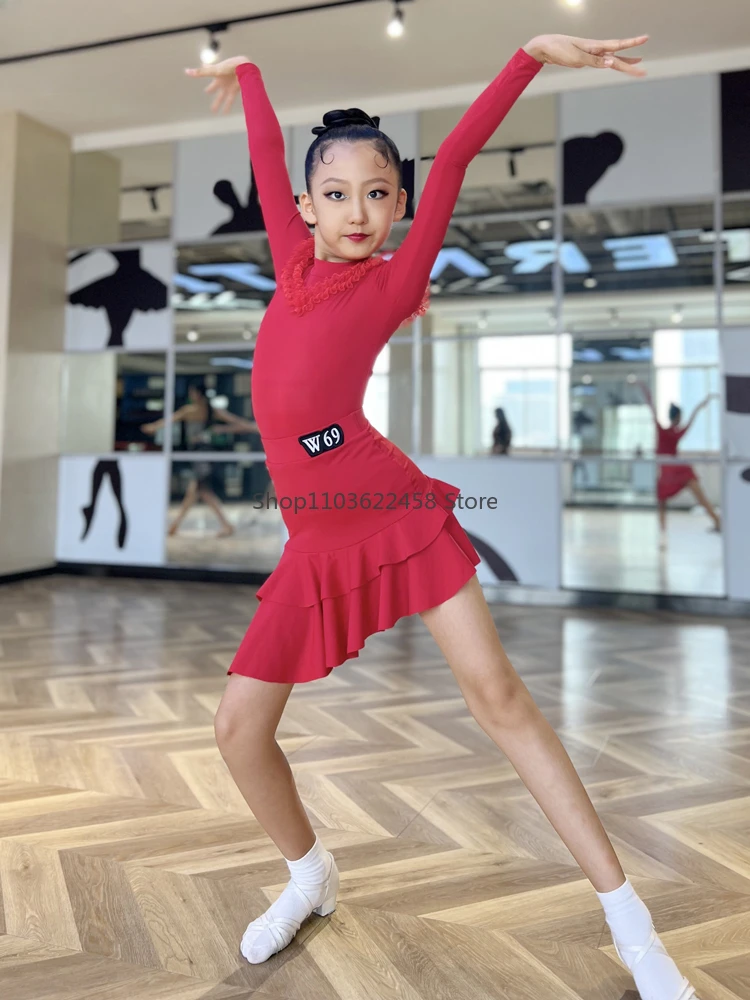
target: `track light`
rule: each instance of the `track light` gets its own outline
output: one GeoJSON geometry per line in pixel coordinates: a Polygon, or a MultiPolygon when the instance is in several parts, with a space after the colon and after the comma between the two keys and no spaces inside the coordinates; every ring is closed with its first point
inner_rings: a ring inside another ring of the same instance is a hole
{"type": "Polygon", "coordinates": [[[149,198],[149,203],[152,211],[157,212],[159,211],[159,205],[157,197],[158,187],[145,187],[145,191],[149,198]]]}
{"type": "Polygon", "coordinates": [[[488,319],[486,311],[482,311],[478,320],[477,323],[478,328],[482,330],[486,330],[488,326],[488,319]]]}
{"type": "Polygon", "coordinates": [[[199,340],[199,335],[198,330],[192,329],[187,332],[186,337],[187,341],[194,343],[199,340]]]}
{"type": "Polygon", "coordinates": [[[405,30],[404,23],[404,16],[400,6],[400,0],[394,0],[394,9],[392,17],[387,26],[387,34],[392,38],[398,38],[403,36],[405,30]]]}
{"type": "Polygon", "coordinates": [[[209,42],[201,51],[200,55],[201,63],[204,65],[210,65],[217,62],[220,50],[220,44],[217,38],[213,35],[211,35],[209,42]]]}
{"type": "Polygon", "coordinates": [[[594,276],[590,276],[585,278],[583,282],[584,287],[588,289],[592,289],[598,287],[598,281],[594,276]]]}
{"type": "Polygon", "coordinates": [[[551,219],[547,218],[542,218],[537,221],[537,228],[542,232],[549,232],[553,227],[553,223],[551,219]]]}
{"type": "Polygon", "coordinates": [[[217,24],[209,24],[205,27],[209,34],[209,41],[200,53],[200,57],[202,65],[210,65],[215,63],[219,60],[221,46],[217,35],[230,29],[229,28],[229,23],[217,24]]]}
{"type": "Polygon", "coordinates": [[[684,317],[681,305],[677,305],[674,310],[671,316],[671,322],[675,325],[682,324],[684,317]]]}

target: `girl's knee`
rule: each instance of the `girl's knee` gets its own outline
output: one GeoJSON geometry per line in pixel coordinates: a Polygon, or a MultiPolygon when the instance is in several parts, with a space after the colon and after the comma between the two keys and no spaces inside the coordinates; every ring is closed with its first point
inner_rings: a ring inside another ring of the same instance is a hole
{"type": "Polygon", "coordinates": [[[219,706],[214,719],[214,731],[217,744],[223,757],[239,751],[245,756],[249,756],[273,742],[274,736],[252,713],[248,712],[246,706],[223,702],[219,706]]]}

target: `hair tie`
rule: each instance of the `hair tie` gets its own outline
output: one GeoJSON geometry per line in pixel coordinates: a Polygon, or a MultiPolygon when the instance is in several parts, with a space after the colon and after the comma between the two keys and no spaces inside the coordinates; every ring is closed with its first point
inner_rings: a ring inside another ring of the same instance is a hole
{"type": "Polygon", "coordinates": [[[340,109],[328,112],[323,116],[323,124],[312,128],[312,133],[318,137],[333,129],[345,127],[352,125],[363,125],[379,130],[380,116],[370,116],[360,109],[352,108],[347,110],[340,109]]]}

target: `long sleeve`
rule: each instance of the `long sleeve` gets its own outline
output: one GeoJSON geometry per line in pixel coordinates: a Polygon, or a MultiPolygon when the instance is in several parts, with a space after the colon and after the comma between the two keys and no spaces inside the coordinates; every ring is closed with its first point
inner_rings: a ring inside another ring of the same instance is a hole
{"type": "Polygon", "coordinates": [[[458,124],[440,146],[426,181],[412,225],[402,244],[388,264],[386,290],[393,307],[393,318],[400,321],[410,314],[419,306],[434,263],[448,228],[468,165],[484,146],[499,126],[521,94],[544,65],[520,48],[499,75],[471,105],[458,124]]]}
{"type": "Polygon", "coordinates": [[[295,200],[286,164],[284,141],[280,125],[267,94],[259,68],[254,63],[242,63],[236,71],[241,91],[248,135],[251,166],[255,179],[276,273],[279,274],[294,247],[309,235],[309,230],[301,216],[295,200]]]}

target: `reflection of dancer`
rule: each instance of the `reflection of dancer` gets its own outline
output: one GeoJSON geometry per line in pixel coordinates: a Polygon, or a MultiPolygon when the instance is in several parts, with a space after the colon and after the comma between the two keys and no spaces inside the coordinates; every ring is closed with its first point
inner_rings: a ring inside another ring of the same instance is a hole
{"type": "Polygon", "coordinates": [[[495,409],[496,425],[493,431],[493,442],[491,454],[504,455],[508,454],[512,439],[512,431],[503,408],[499,407],[495,409]]]}
{"type": "Polygon", "coordinates": [[[123,347],[123,335],[135,311],[157,311],[167,308],[167,285],[140,266],[140,248],[123,251],[110,251],[118,262],[118,269],[113,273],[71,293],[68,298],[69,304],[106,310],[111,334],[106,347],[123,347]]]}
{"type": "Polygon", "coordinates": [[[254,174],[251,177],[251,183],[247,205],[242,205],[232,183],[227,180],[221,180],[216,183],[213,190],[216,198],[230,208],[233,214],[231,219],[214,230],[211,235],[238,232],[251,232],[265,229],[254,174]]]}
{"type": "Polygon", "coordinates": [[[324,116],[324,128],[308,152],[300,216],[286,171],[283,137],[257,67],[241,57],[188,72],[197,77],[214,77],[215,105],[228,108],[240,88],[274,264],[283,279],[259,331],[253,374],[254,398],[270,470],[282,498],[346,494],[346,508],[320,504],[281,509],[291,535],[276,569],[257,594],[262,600],[233,663],[215,722],[219,748],[253,813],[287,859],[292,880],[265,915],[249,925],[240,947],[247,960],[258,964],[289,944],[309,914],[328,915],[336,907],[338,869],[315,835],[274,734],[294,683],[322,677],[363,648],[367,636],[390,627],[398,618],[419,612],[453,669],[474,716],[510,760],[598,891],[622,958],[633,971],[643,997],[687,1000],[693,993],[653,932],[650,914],[629,883],[572,762],[503,651],[475,571],[480,558],[451,510],[458,488],[426,475],[366,420],[361,407],[374,360],[398,326],[419,310],[469,162],[478,154],[545,61],[568,66],[608,66],[639,75],[639,71],[612,53],[646,40],[606,43],[549,35],[529,42],[479,97],[437,153],[408,234],[392,258],[374,257],[405,212],[405,197],[395,145],[360,112],[324,116]],[[430,503],[392,510],[368,502],[375,490],[384,495],[430,495],[430,503]]]}
{"type": "MultiPolygon", "coordinates": [[[[240,433],[259,430],[255,421],[247,421],[223,409],[212,407],[202,382],[198,381],[188,388],[189,402],[175,412],[172,421],[185,423],[188,449],[194,451],[205,450],[211,441],[211,432],[220,429],[227,433],[240,433]]],[[[215,490],[215,463],[197,462],[192,465],[192,476],[176,519],[169,528],[169,535],[175,535],[185,517],[199,498],[212,509],[221,525],[218,537],[228,537],[234,533],[234,528],[227,519],[215,490]]],[[[140,430],[150,435],[165,425],[165,418],[143,426],[140,430]]]]}
{"type": "MultiPolygon", "coordinates": [[[[692,466],[684,465],[660,465],[657,486],[657,497],[663,545],[666,525],[667,500],[677,495],[685,488],[690,490],[712,519],[714,523],[714,530],[719,531],[721,527],[720,520],[710,501],[706,495],[692,466]]],[[[698,414],[716,395],[710,395],[697,406],[686,424],[681,428],[682,410],[675,404],[671,404],[669,411],[670,424],[665,429],[659,422],[649,387],[645,384],[638,382],[652,412],[657,432],[656,455],[677,456],[679,442],[690,429],[698,414]]]]}
{"type": "Polygon", "coordinates": [[[109,477],[111,485],[120,513],[120,523],[118,532],[117,543],[120,550],[124,547],[127,535],[128,521],[122,498],[122,481],[118,462],[114,460],[103,460],[98,462],[93,471],[91,497],[89,505],[82,508],[85,521],[85,525],[81,540],[85,540],[91,527],[101,486],[105,475],[109,477]]]}
{"type": "Polygon", "coordinates": [[[595,136],[579,136],[568,139],[564,144],[564,204],[568,205],[585,203],[589,192],[611,167],[621,159],[625,148],[622,138],[615,132],[603,132],[595,136]]]}

